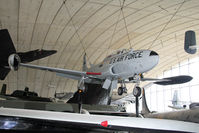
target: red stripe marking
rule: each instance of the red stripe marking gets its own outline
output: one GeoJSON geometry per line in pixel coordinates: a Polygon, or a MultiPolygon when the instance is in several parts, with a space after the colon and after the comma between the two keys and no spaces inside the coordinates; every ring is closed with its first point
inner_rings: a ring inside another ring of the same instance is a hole
{"type": "Polygon", "coordinates": [[[101,121],[101,126],[106,127],[108,127],[108,121],[103,121],[102,123],[101,121]]]}
{"type": "Polygon", "coordinates": [[[101,75],[101,73],[91,72],[86,72],[87,75],[101,75]]]}

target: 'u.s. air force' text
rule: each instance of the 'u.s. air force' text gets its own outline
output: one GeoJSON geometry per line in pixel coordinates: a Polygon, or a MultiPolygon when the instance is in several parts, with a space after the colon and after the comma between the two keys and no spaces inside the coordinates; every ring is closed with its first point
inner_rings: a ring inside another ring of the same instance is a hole
{"type": "Polygon", "coordinates": [[[129,60],[137,58],[141,58],[143,53],[143,51],[139,51],[141,52],[130,53],[126,55],[124,55],[117,57],[111,59],[109,63],[110,64],[111,64],[122,61],[129,60]]]}

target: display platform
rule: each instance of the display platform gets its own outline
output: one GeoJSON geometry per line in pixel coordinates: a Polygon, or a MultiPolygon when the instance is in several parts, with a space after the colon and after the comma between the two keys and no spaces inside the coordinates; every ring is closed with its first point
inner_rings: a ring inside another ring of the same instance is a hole
{"type": "MultiPolygon", "coordinates": [[[[40,110],[52,111],[67,112],[71,112],[76,113],[74,112],[79,112],[78,105],[79,104],[67,103],[63,103],[45,102],[32,101],[16,100],[0,100],[0,107],[11,108],[25,109],[40,110]]],[[[124,110],[123,107],[119,106],[101,105],[94,105],[96,104],[90,105],[86,104],[82,104],[82,108],[87,110],[90,111],[90,110],[92,111],[94,110],[103,111],[120,112],[124,110]]]]}

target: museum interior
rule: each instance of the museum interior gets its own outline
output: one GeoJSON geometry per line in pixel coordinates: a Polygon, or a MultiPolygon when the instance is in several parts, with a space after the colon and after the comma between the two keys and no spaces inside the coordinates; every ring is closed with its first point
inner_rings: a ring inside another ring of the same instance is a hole
{"type": "Polygon", "coordinates": [[[91,130],[95,131],[104,132],[118,131],[123,130],[129,132],[142,132],[141,129],[150,131],[193,132],[199,132],[199,110],[196,109],[199,107],[199,54],[198,50],[199,34],[199,0],[0,0],[0,87],[1,88],[0,99],[0,130],[9,129],[16,131],[30,129],[46,131],[45,126],[52,130],[50,122],[42,127],[35,125],[38,121],[42,123],[46,120],[55,122],[52,127],[57,131],[76,131],[77,124],[84,125],[88,128],[79,128],[86,132],[91,130]],[[122,124],[114,123],[107,124],[108,118],[121,120],[128,115],[128,120],[122,124]],[[154,120],[154,125],[147,127],[140,124],[132,124],[137,118],[135,117],[139,117],[143,123],[149,123],[154,120]],[[60,127],[60,122],[73,123],[68,127],[60,127]],[[161,125],[172,122],[179,123],[179,127],[174,124],[167,127],[161,125]],[[7,121],[5,122],[5,117],[16,121],[9,125],[7,121]],[[163,115],[168,112],[173,114],[171,118],[163,115]],[[154,114],[159,113],[163,113],[162,117],[156,116],[154,114]],[[90,117],[86,117],[82,114],[90,114],[90,117]],[[30,119],[33,121],[31,124],[26,121],[30,119]],[[158,118],[166,119],[160,122],[158,118]],[[19,126],[15,123],[23,123],[19,126]],[[100,127],[98,121],[104,127],[100,127]],[[157,126],[155,123],[162,123],[157,126]],[[100,119],[97,115],[102,115],[100,119]],[[115,114],[120,116],[111,116],[115,114]],[[165,122],[169,119],[171,122],[165,122]]]}

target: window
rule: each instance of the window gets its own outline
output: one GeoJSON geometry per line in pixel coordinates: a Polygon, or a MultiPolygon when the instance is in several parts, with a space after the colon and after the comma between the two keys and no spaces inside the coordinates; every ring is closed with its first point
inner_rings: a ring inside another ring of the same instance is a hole
{"type": "Polygon", "coordinates": [[[167,106],[170,105],[172,106],[172,101],[175,89],[176,91],[177,89],[179,102],[180,103],[181,103],[183,107],[183,104],[189,105],[192,102],[199,102],[199,96],[198,98],[199,90],[199,68],[198,70],[199,64],[199,57],[196,57],[196,58],[188,60],[186,60],[172,67],[171,68],[169,71],[164,71],[162,74],[164,75],[157,77],[160,78],[164,78],[173,76],[184,75],[188,75],[193,77],[193,78],[190,82],[178,85],[167,85],[169,86],[154,85],[150,86],[152,87],[146,88],[146,97],[149,108],[152,111],[157,111],[162,112],[166,111],[170,111],[173,110],[167,106]],[[147,88],[148,89],[150,90],[147,91],[147,88]]]}

